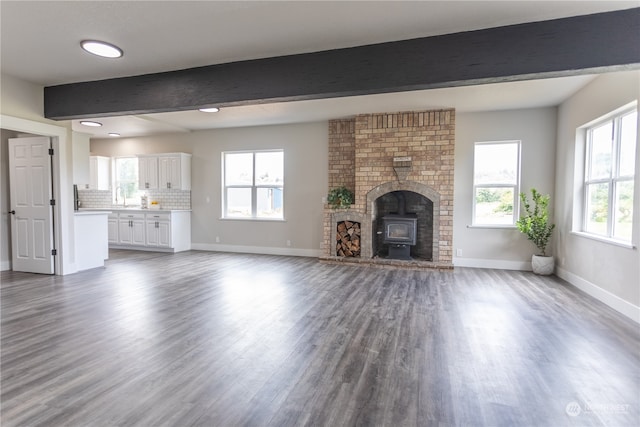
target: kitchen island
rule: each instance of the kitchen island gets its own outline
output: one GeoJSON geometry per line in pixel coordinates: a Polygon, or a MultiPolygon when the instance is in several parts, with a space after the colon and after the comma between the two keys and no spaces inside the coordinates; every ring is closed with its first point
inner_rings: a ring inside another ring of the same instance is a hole
{"type": "Polygon", "coordinates": [[[105,210],[87,210],[85,211],[76,211],[74,217],[75,251],[76,265],[77,271],[81,271],[99,267],[104,267],[104,262],[109,258],[108,237],[108,217],[111,211],[105,210]]]}

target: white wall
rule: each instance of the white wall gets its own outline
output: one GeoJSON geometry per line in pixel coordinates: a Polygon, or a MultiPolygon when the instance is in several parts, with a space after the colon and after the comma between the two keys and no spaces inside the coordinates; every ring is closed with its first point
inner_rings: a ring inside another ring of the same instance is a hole
{"type": "Polygon", "coordinates": [[[0,77],[0,88],[1,100],[0,104],[1,114],[41,122],[50,122],[44,118],[44,92],[43,87],[31,83],[10,75],[2,74],[0,77]]]}
{"type": "MultiPolygon", "coordinates": [[[[577,139],[576,129],[640,97],[640,72],[633,71],[601,75],[565,102],[559,107],[558,122],[558,140],[556,157],[557,167],[556,197],[557,203],[555,219],[558,225],[555,253],[560,253],[558,275],[640,322],[640,256],[638,248],[628,248],[594,240],[572,233],[574,215],[581,208],[574,203],[574,196],[579,190],[579,183],[575,184],[576,145],[583,141],[577,139]]],[[[635,246],[640,242],[640,148],[636,155],[635,196],[633,229],[635,246]]]]}
{"type": "Polygon", "coordinates": [[[90,136],[92,135],[73,131],[72,136],[73,140],[72,149],[73,177],[73,183],[78,185],[80,189],[86,188],[83,186],[90,183],[90,166],[89,162],[90,152],[90,136]]]}
{"type": "Polygon", "coordinates": [[[514,140],[521,140],[521,191],[529,192],[530,188],[534,187],[545,194],[550,194],[553,201],[555,168],[556,108],[540,108],[519,110],[456,114],[455,178],[454,185],[454,260],[454,265],[459,266],[514,269],[530,269],[531,256],[535,251],[535,246],[515,228],[484,228],[470,227],[472,220],[473,182],[473,158],[475,142],[514,140]],[[462,256],[456,256],[458,249],[462,250],[462,256]]]}
{"type": "Polygon", "coordinates": [[[115,156],[169,152],[186,152],[192,154],[192,247],[196,249],[300,255],[307,256],[319,256],[322,236],[322,197],[327,194],[328,144],[328,128],[326,122],[211,130],[187,133],[135,138],[107,139],[91,140],[91,152],[96,155],[115,156]],[[222,151],[264,149],[283,148],[285,155],[285,221],[221,220],[221,155],[222,151]],[[287,240],[291,241],[291,246],[287,246],[287,240]]]}

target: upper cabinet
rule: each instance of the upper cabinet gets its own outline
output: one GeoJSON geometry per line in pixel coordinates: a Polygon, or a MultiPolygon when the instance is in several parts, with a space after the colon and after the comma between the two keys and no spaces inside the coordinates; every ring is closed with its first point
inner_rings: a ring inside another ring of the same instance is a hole
{"type": "Polygon", "coordinates": [[[165,153],[167,154],[143,155],[138,156],[139,160],[139,189],[166,189],[191,190],[191,154],[183,153],[165,153]]]}
{"type": "Polygon", "coordinates": [[[151,189],[158,189],[158,157],[155,155],[138,155],[139,188],[140,190],[151,189]]]}
{"type": "Polygon", "coordinates": [[[102,156],[89,156],[89,188],[93,190],[111,190],[111,158],[102,156]]]}
{"type": "Polygon", "coordinates": [[[189,190],[191,189],[191,154],[181,153],[174,153],[176,154],[158,155],[158,161],[159,177],[158,188],[189,190]]]}

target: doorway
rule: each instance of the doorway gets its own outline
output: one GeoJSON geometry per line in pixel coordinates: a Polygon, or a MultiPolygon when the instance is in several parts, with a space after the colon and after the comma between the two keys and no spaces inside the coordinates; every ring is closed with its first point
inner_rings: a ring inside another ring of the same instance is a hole
{"type": "Polygon", "coordinates": [[[53,221],[54,225],[53,232],[57,253],[54,260],[54,270],[56,275],[74,274],[77,270],[75,263],[74,248],[72,176],[72,165],[67,158],[67,154],[70,148],[70,136],[69,131],[66,127],[0,114],[0,126],[3,136],[1,143],[3,158],[1,164],[3,180],[2,207],[7,208],[2,211],[2,232],[0,236],[0,247],[2,251],[2,258],[0,262],[0,267],[4,270],[12,270],[9,230],[11,221],[7,212],[11,210],[9,203],[9,185],[5,184],[9,175],[8,158],[8,139],[18,136],[44,136],[50,138],[54,151],[52,172],[53,178],[53,197],[57,203],[53,206],[54,216],[53,221]]]}

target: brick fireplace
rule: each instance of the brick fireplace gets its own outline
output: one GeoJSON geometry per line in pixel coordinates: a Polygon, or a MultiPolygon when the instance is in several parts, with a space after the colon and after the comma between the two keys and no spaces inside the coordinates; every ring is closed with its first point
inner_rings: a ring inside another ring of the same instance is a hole
{"type": "Polygon", "coordinates": [[[385,265],[432,268],[452,268],[453,179],[454,175],[455,109],[359,115],[350,119],[338,119],[329,121],[329,189],[343,185],[355,192],[355,203],[348,209],[332,209],[326,204],[324,214],[324,240],[322,260],[367,263],[385,265]],[[406,213],[417,218],[417,243],[411,247],[411,261],[390,259],[388,246],[381,237],[383,225],[382,216],[397,214],[398,200],[406,201],[406,213]],[[358,256],[344,256],[336,252],[336,239],[338,223],[358,223],[361,234],[358,256]]]}

